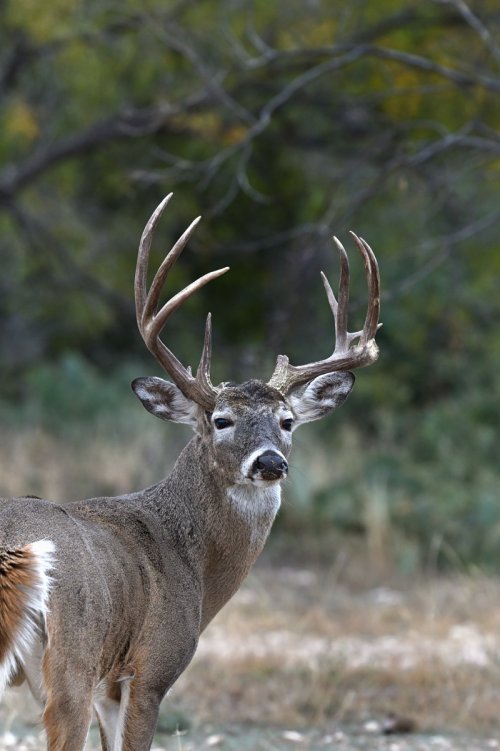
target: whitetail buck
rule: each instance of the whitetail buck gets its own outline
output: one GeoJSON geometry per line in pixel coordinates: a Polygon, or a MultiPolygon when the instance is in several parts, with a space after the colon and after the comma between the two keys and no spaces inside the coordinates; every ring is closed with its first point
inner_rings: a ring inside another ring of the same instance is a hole
{"type": "Polygon", "coordinates": [[[153,377],[134,380],[133,389],[148,411],[165,420],[190,424],[196,434],[179,456],[169,476],[157,485],[131,494],[59,504],[31,497],[6,500],[0,506],[0,689],[26,681],[41,706],[50,751],[77,751],[83,748],[95,709],[104,751],[143,751],[151,747],[161,699],[190,662],[201,632],[237,589],[260,553],[280,505],[281,482],[286,478],[292,431],[303,423],[324,417],[346,399],[355,378],[347,369],[369,365],[377,358],[376,336],[379,310],[379,277],[375,256],[365,241],[352,234],[364,260],[369,291],[368,311],[362,331],[347,332],[348,262],[344,247],[336,240],[341,266],[338,302],[324,276],[323,281],[335,322],[336,342],[334,353],[325,360],[293,367],[286,356],[279,356],[272,379],[214,385],[210,381],[211,323],[208,315],[200,366],[194,376],[158,338],[172,312],[200,287],[228,270],[213,271],[192,283],[157,310],[160,294],[168,273],[198,223],[196,219],[171,249],[147,290],[148,260],[154,229],[171,196],[166,197],[148,221],[139,246],[135,285],[137,320],[144,341],[174,382],[153,377]]]}

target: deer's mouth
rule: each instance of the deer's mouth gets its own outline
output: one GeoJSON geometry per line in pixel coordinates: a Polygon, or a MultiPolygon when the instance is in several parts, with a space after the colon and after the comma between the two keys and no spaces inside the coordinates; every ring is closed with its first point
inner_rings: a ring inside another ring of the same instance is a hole
{"type": "Polygon", "coordinates": [[[261,472],[258,478],[267,482],[278,481],[286,477],[286,471],[280,471],[276,470],[274,471],[265,471],[261,472]]]}

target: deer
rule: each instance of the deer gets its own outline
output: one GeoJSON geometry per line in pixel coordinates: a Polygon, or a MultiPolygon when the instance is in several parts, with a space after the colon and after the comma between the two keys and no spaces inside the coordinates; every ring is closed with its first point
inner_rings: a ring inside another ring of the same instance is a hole
{"type": "Polygon", "coordinates": [[[171,380],[154,377],[136,378],[131,388],[147,410],[160,419],[190,425],[195,433],[178,457],[167,478],[146,489],[124,495],[58,503],[29,496],[3,500],[0,504],[0,695],[6,687],[25,682],[40,706],[49,751],[82,751],[95,712],[103,751],[147,751],[152,745],[161,700],[193,658],[202,631],[238,589],[259,555],[281,504],[281,487],[287,476],[292,434],[298,426],[324,417],[344,403],[354,383],[353,369],[371,365],[379,356],[375,338],[379,326],[380,284],[377,260],[368,243],[351,233],[364,262],[368,291],[368,307],[362,330],[348,333],[349,262],[344,246],[334,237],[340,260],[338,300],[323,272],[322,277],[335,328],[335,349],[327,359],[293,366],[286,355],[279,355],[271,379],[211,384],[212,325],[208,313],[200,363],[194,376],[160,338],[171,314],[204,285],[228,271],[226,267],[205,274],[160,305],[160,298],[170,270],[187,244],[200,218],[194,220],[172,247],[148,287],[149,256],[155,230],[172,194],[162,201],[147,222],[139,244],[134,288],[138,328],[145,344],[171,380]]]}

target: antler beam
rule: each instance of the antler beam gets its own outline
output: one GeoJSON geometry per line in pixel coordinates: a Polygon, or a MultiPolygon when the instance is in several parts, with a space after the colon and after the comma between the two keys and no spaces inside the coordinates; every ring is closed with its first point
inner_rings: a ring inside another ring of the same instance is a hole
{"type": "Polygon", "coordinates": [[[278,355],[274,373],[268,383],[285,395],[294,389],[320,375],[335,371],[342,371],[371,365],[378,358],[378,348],[375,342],[375,336],[379,327],[380,297],[380,280],[377,260],[370,246],[361,238],[351,232],[352,237],[363,258],[364,262],[369,293],[368,307],[363,329],[352,333],[347,331],[347,311],[349,292],[349,264],[347,254],[343,246],[335,236],[334,239],[339,255],[341,267],[338,298],[338,302],[325,275],[321,274],[327,297],[335,321],[335,349],[331,356],[323,360],[298,366],[291,365],[286,355],[278,355]]]}
{"type": "Polygon", "coordinates": [[[211,317],[209,312],[207,317],[204,344],[199,366],[195,377],[191,374],[191,369],[184,366],[159,337],[170,315],[187,299],[207,283],[227,272],[230,267],[225,267],[206,274],[187,286],[171,298],[158,310],[159,298],[171,268],[185,247],[200,219],[195,219],[176,242],[158,269],[148,292],[147,283],[150,250],[155,229],[173,194],[171,192],[155,210],[146,225],[141,238],[139,246],[135,278],[135,297],[137,322],[139,330],[147,347],[185,395],[206,409],[213,410],[218,391],[212,384],[210,378],[211,352],[211,317]]]}

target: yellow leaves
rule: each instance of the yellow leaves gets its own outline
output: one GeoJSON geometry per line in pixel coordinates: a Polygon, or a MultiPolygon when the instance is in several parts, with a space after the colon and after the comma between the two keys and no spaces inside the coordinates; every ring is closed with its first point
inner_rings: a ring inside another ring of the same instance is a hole
{"type": "Polygon", "coordinates": [[[237,144],[243,141],[248,133],[248,128],[245,126],[240,124],[238,125],[233,125],[224,129],[223,140],[225,144],[229,146],[237,144]]]}
{"type": "Polygon", "coordinates": [[[227,146],[231,146],[239,143],[244,140],[248,132],[248,128],[241,124],[226,125],[216,112],[202,112],[198,113],[191,113],[177,116],[170,119],[170,125],[176,127],[178,130],[191,133],[201,137],[206,141],[217,142],[227,146]]]}
{"type": "Polygon", "coordinates": [[[394,94],[388,96],[382,104],[381,108],[391,119],[399,121],[410,119],[416,116],[420,110],[422,97],[419,90],[422,85],[422,77],[420,72],[409,67],[393,65],[392,73],[394,94]]]}
{"type": "Polygon", "coordinates": [[[55,63],[59,79],[64,85],[68,98],[72,103],[68,113],[72,118],[77,118],[81,125],[91,121],[96,117],[96,113],[102,113],[113,108],[115,102],[119,101],[122,95],[120,88],[117,84],[117,76],[121,73],[117,69],[116,62],[110,50],[104,45],[93,43],[82,39],[73,41],[62,49],[55,63]]]}
{"type": "Polygon", "coordinates": [[[39,134],[39,126],[35,114],[29,105],[21,99],[17,99],[12,102],[5,113],[5,132],[14,138],[18,138],[25,141],[30,142],[34,141],[39,134]]]}
{"type": "Polygon", "coordinates": [[[205,139],[214,140],[218,140],[221,129],[221,123],[220,119],[215,112],[205,112],[201,113],[196,113],[179,115],[171,119],[170,123],[175,126],[180,130],[184,130],[200,136],[205,139]]]}
{"type": "Polygon", "coordinates": [[[310,21],[302,16],[295,23],[291,23],[282,29],[279,35],[279,46],[283,49],[294,49],[298,47],[304,47],[313,49],[318,47],[329,46],[333,44],[337,25],[336,21],[332,18],[321,18],[310,21]]]}
{"type": "Polygon", "coordinates": [[[180,132],[192,132],[206,136],[213,127],[213,123],[207,121],[206,126],[203,122],[203,117],[196,114],[190,117],[183,113],[178,115],[177,115],[170,118],[170,127],[180,132]]]}
{"type": "Polygon", "coordinates": [[[9,0],[6,13],[8,22],[14,26],[19,26],[28,31],[32,38],[40,42],[49,41],[73,30],[75,20],[74,15],[79,6],[78,0],[50,0],[50,2],[40,2],[40,0],[9,0]]]}
{"type": "MultiPolygon", "coordinates": [[[[499,174],[500,172],[500,158],[494,158],[489,161],[487,168],[492,174],[499,174]]],[[[499,259],[500,261],[500,257],[499,255],[499,259]]]]}

